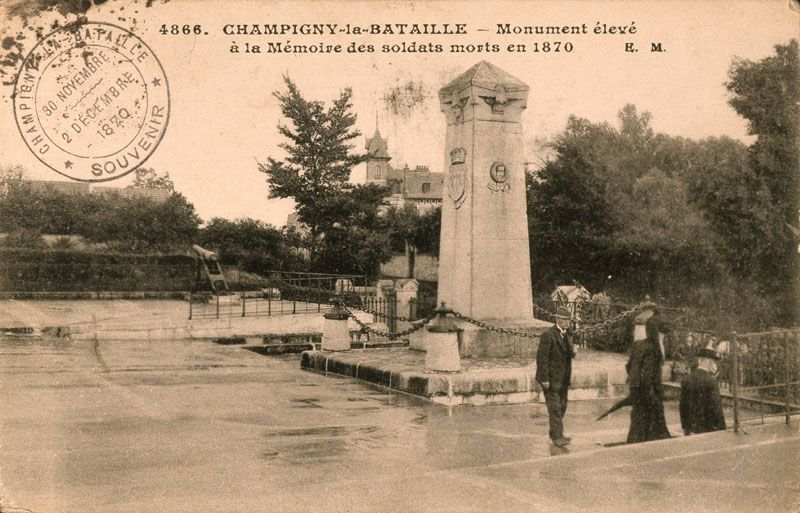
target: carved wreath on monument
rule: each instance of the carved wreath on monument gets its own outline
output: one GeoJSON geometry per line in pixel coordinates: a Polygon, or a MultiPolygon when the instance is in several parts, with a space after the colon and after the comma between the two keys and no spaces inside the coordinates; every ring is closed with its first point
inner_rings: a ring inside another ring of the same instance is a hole
{"type": "Polygon", "coordinates": [[[449,154],[451,162],[447,179],[447,185],[448,195],[454,203],[454,207],[458,209],[464,201],[466,197],[467,183],[467,171],[465,163],[467,151],[463,148],[454,148],[449,154]]]}

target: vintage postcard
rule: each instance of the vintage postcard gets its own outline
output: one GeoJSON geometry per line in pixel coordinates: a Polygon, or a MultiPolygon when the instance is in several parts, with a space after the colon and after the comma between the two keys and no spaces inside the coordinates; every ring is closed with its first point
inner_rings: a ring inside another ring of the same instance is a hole
{"type": "Polygon", "coordinates": [[[389,511],[796,511],[800,504],[798,462],[800,395],[800,4],[793,0],[498,1],[0,0],[0,512],[389,511]]]}

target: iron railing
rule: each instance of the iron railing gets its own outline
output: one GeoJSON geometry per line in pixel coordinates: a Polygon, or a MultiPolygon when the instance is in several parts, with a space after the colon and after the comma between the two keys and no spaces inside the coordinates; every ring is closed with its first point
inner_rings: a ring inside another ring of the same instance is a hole
{"type": "Polygon", "coordinates": [[[367,276],[280,271],[272,272],[265,276],[244,272],[240,268],[228,267],[224,270],[231,293],[227,295],[214,295],[206,291],[191,291],[189,299],[189,319],[206,318],[253,317],[322,312],[329,307],[331,298],[335,296],[343,297],[355,305],[360,305],[375,291],[367,285],[367,276]]]}
{"type": "Polygon", "coordinates": [[[394,291],[382,291],[380,298],[376,287],[370,286],[366,276],[294,272],[273,272],[265,276],[245,272],[235,267],[226,267],[224,273],[232,292],[227,295],[215,295],[207,291],[194,291],[189,294],[189,319],[198,319],[273,316],[324,312],[331,307],[333,298],[340,298],[350,307],[372,315],[372,322],[385,324],[391,332],[398,331],[398,321],[402,323],[406,319],[421,319],[432,314],[436,302],[415,299],[399,304],[394,291]]]}
{"type": "Polygon", "coordinates": [[[744,421],[778,415],[785,416],[785,422],[789,423],[791,415],[800,412],[800,329],[791,329],[741,334],[733,333],[727,347],[723,346],[722,359],[720,363],[720,383],[727,383],[732,393],[734,402],[734,430],[738,433],[740,429],[740,423],[744,421]],[[740,405],[743,401],[759,404],[759,416],[740,418],[740,405]]]}

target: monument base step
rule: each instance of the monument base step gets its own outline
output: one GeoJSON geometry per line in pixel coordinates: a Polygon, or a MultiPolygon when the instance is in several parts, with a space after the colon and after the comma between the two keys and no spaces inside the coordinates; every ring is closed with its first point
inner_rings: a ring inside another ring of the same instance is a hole
{"type": "MultiPolygon", "coordinates": [[[[301,354],[301,369],[334,374],[353,378],[401,392],[411,394],[439,404],[452,405],[471,405],[504,404],[545,401],[535,379],[535,362],[523,359],[471,359],[462,361],[464,370],[452,373],[427,372],[424,367],[425,353],[402,348],[381,349],[353,350],[344,352],[306,351],[301,354]]],[[[623,355],[613,355],[583,350],[574,362],[570,400],[585,400],[603,397],[622,397],[627,394],[626,375],[624,367],[627,358],[623,355]]]]}
{"type": "MultiPolygon", "coordinates": [[[[320,351],[320,342],[289,342],[287,343],[274,343],[255,345],[246,345],[244,348],[262,355],[275,355],[295,353],[301,353],[305,351],[320,351]]],[[[367,342],[351,341],[350,346],[351,349],[366,349],[389,348],[405,348],[408,346],[407,342],[401,341],[373,341],[367,342]]]]}

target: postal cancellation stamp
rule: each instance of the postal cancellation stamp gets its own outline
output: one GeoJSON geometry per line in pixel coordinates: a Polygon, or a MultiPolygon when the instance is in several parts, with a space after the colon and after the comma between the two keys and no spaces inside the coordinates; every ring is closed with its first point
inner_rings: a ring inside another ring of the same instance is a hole
{"type": "Polygon", "coordinates": [[[24,61],[16,80],[13,100],[16,123],[27,146],[39,160],[56,172],[77,181],[99,182],[117,179],[133,171],[144,163],[159,145],[168,124],[170,108],[170,98],[167,78],[160,62],[148,45],[132,32],[108,23],[84,22],[65,26],[47,35],[33,48],[24,61]]]}

